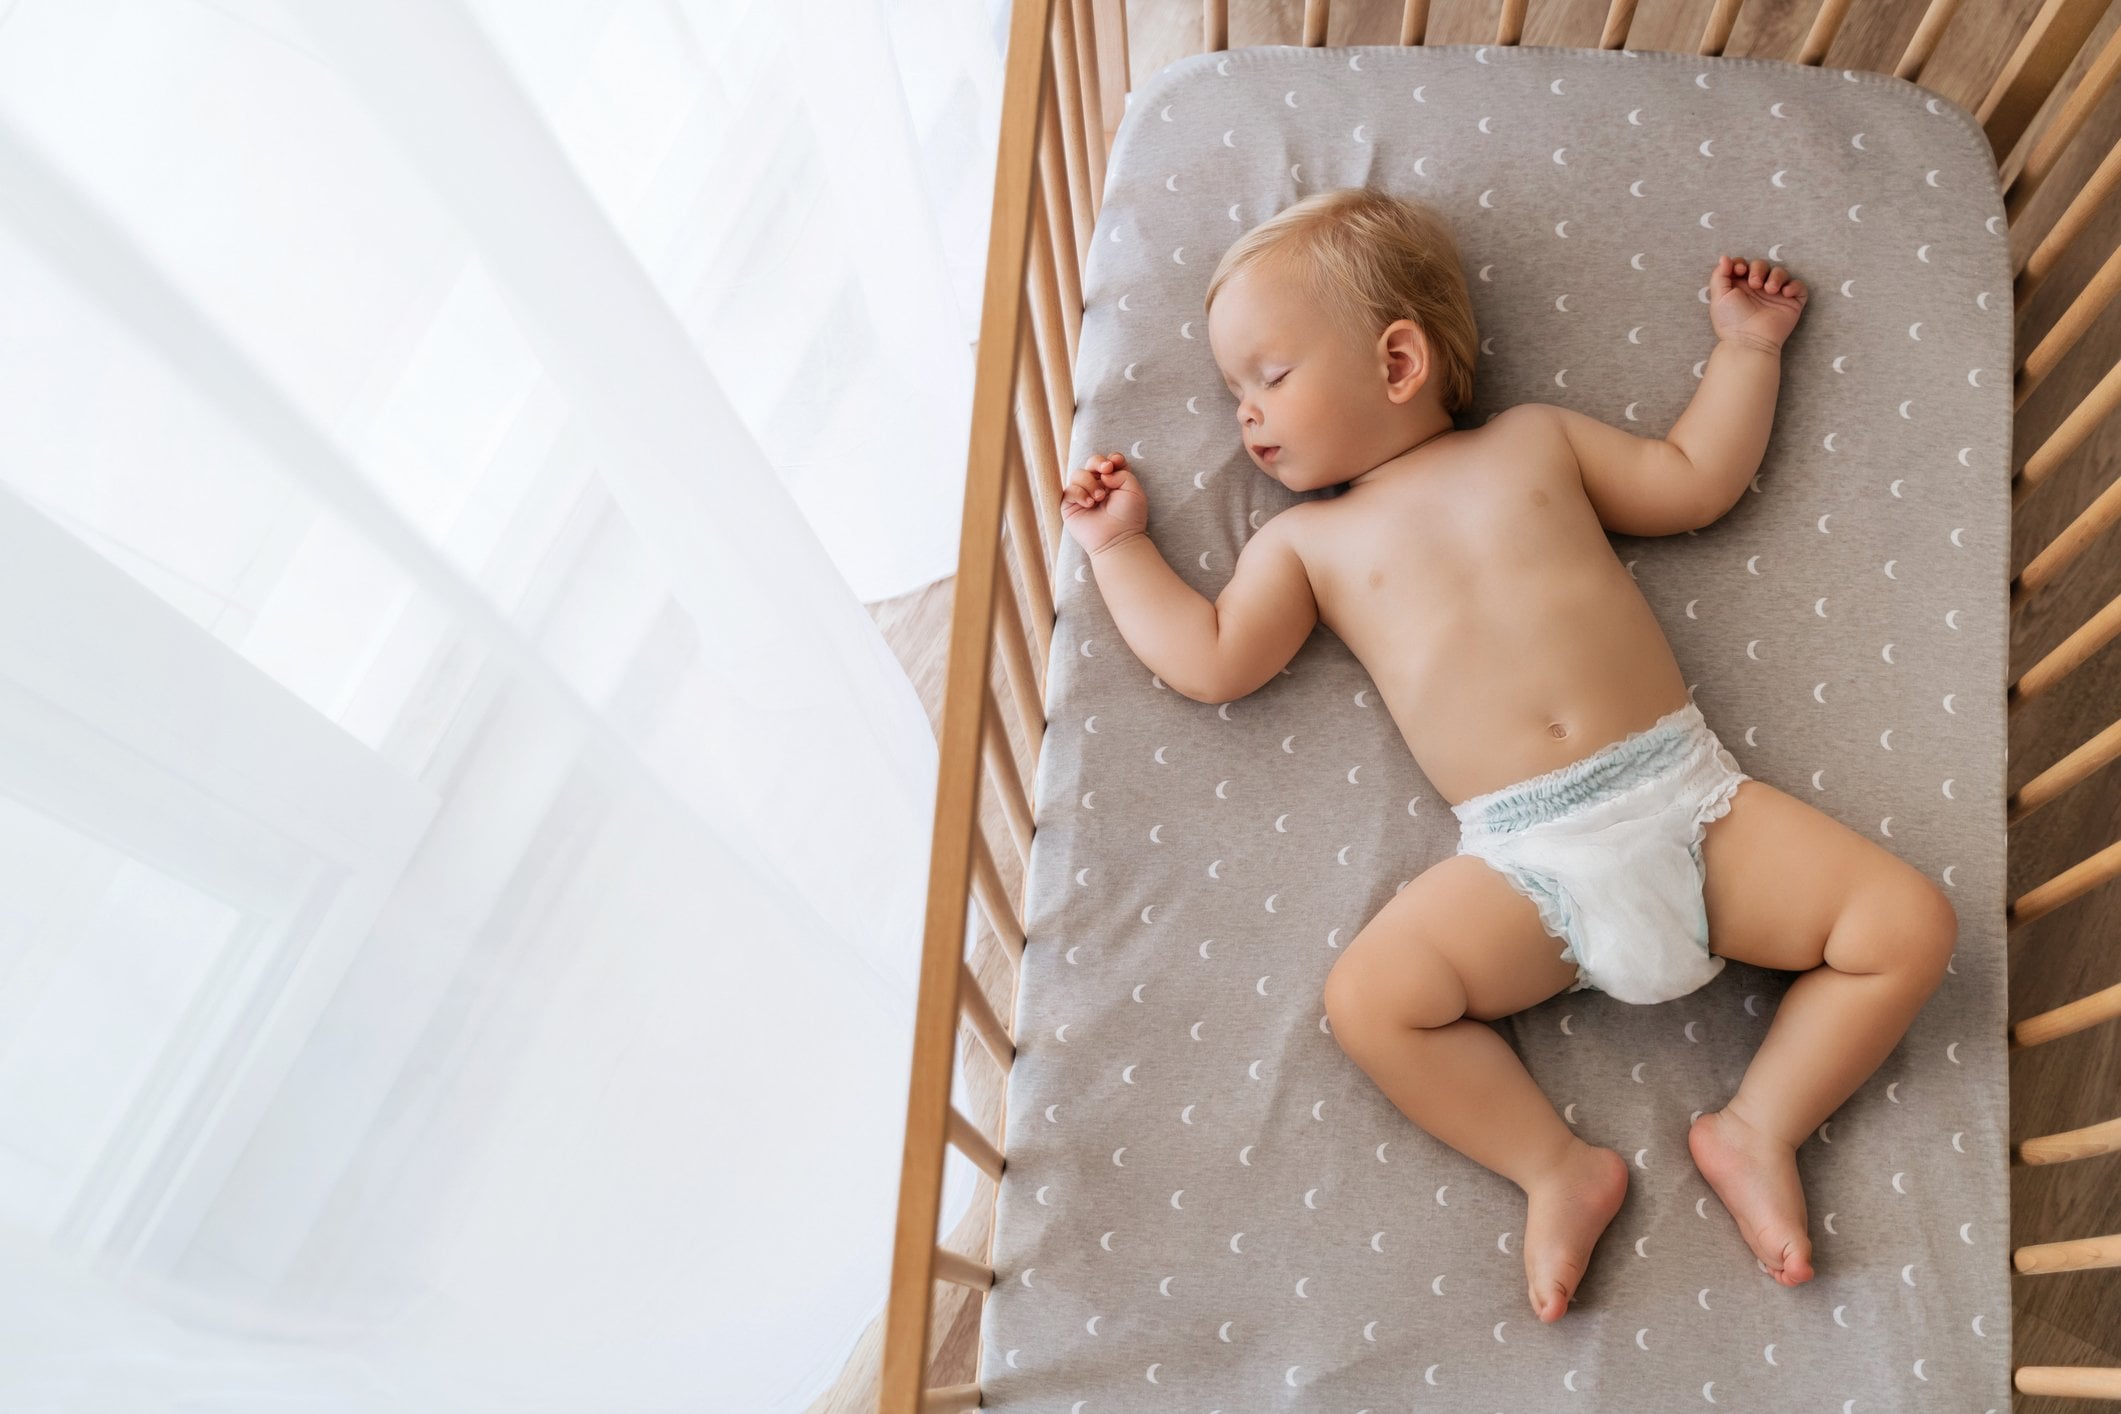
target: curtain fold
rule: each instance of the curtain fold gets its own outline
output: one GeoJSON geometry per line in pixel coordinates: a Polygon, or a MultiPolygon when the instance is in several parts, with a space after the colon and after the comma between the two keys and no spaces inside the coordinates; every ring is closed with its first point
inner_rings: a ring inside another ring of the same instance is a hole
{"type": "MultiPolygon", "coordinates": [[[[87,1410],[803,1409],[880,1305],[889,1258],[937,757],[924,714],[854,583],[907,570],[847,563],[816,503],[841,498],[872,540],[904,525],[954,556],[970,363],[962,308],[964,232],[933,198],[936,128],[916,125],[882,35],[916,23],[960,37],[947,113],[994,91],[991,6],[850,0],[843,15],[756,5],[143,0],[100,7],[23,0],[0,23],[0,386],[0,1023],[0,1407],[87,1410]],[[897,202],[908,233],[833,264],[822,295],[765,256],[821,250],[798,208],[831,197],[833,219],[897,202]],[[938,446],[799,476],[786,428],[919,430],[938,446]],[[732,124],[786,80],[807,115],[776,132],[732,124]],[[854,131],[823,120],[832,94],[895,114],[854,131]],[[743,321],[777,300],[790,320],[756,347],[743,321]],[[802,77],[742,68],[736,53],[795,55],[802,77]],[[848,335],[903,381],[863,376],[848,335]],[[792,152],[817,182],[774,182],[792,152]]],[[[952,1154],[944,1226],[964,1209],[974,1175],[952,1154]]]]}

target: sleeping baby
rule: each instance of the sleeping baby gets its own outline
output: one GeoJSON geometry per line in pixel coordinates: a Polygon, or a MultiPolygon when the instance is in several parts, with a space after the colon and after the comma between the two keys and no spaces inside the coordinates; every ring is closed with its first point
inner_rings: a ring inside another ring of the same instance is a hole
{"type": "Polygon", "coordinates": [[[1664,438],[1639,437],[1564,407],[1529,403],[1463,428],[1479,341],[1454,239],[1432,210],[1373,191],[1355,188],[1309,197],[1248,232],[1227,251],[1206,289],[1209,343],[1252,463],[1294,493],[1338,492],[1295,502],[1252,536],[1214,603],[1182,582],[1147,536],[1147,496],[1123,454],[1093,456],[1064,487],[1063,515],[1126,642],[1167,685],[1205,704],[1241,698],[1270,681],[1322,622],[1367,669],[1417,764],[1457,817],[1458,849],[1400,888],[1346,947],[1325,981],[1323,1004],[1337,1043],[1409,1119],[1526,1193],[1524,1257],[1530,1303],[1543,1322],[1564,1314],[1629,1183],[1626,1160],[1573,1134],[1490,1021],[1583,987],[1643,1006],[1686,995],[1714,978],[1729,958],[1796,976],[1734,1095],[1690,1125],[1688,1149],[1765,1273],[1790,1286],[1814,1272],[1795,1150],[1881,1064],[1940,981],[1957,938],[1953,907],[1921,871],[1812,806],[1747,775],[1704,720],[1655,617],[1607,535],[1665,536],[1712,525],[1744,494],[1768,443],[1784,344],[1807,302],[1803,283],[1760,261],[1723,255],[1710,278],[1713,348],[1691,401],[1664,438]]]}

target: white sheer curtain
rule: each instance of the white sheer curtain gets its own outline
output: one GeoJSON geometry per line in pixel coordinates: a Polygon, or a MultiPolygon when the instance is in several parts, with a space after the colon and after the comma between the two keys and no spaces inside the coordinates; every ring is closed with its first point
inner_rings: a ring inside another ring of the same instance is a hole
{"type": "MultiPolygon", "coordinates": [[[[78,1411],[774,1411],[806,1407],[880,1306],[889,1253],[936,756],[924,713],[861,603],[952,571],[1005,0],[841,0],[832,6],[680,0],[21,0],[0,14],[0,925],[0,1409],[78,1411]]],[[[972,1189],[954,1157],[946,1221],[972,1189]]]]}

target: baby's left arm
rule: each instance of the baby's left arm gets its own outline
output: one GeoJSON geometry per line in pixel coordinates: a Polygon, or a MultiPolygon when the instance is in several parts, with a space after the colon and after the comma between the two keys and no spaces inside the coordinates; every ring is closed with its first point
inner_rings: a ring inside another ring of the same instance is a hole
{"type": "Polygon", "coordinates": [[[1710,319],[1718,338],[1694,397],[1664,438],[1683,452],[1705,485],[1703,491],[1714,511],[1711,522],[1734,505],[1759,465],[1768,443],[1779,388],[1781,347],[1797,323],[1808,297],[1807,289],[1778,266],[1723,255],[1711,279],[1710,319]]]}

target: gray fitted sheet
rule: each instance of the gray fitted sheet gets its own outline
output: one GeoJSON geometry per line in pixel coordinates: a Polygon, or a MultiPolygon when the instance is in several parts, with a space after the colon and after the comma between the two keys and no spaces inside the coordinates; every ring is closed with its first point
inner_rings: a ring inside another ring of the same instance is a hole
{"type": "Polygon", "coordinates": [[[1071,466],[1094,450],[1128,448],[1151,496],[1151,535],[1184,580],[1212,598],[1247,536],[1295,499],[1245,459],[1199,316],[1206,279],[1234,237],[1305,193],[1366,182],[1435,203],[1457,229],[1486,346],[1472,421],[1521,400],[1555,401],[1647,435],[1665,432],[1690,397],[1713,340],[1700,292],[1718,253],[1769,253],[1816,291],[1786,355],[1773,440],[1751,494],[1707,530],[1663,539],[1612,538],[1661,619],[1702,712],[1747,770],[1886,845],[1947,887],[1963,925],[1951,974],[1878,1073],[1800,1151],[1819,1275],[1791,1290],[1763,1274],[1686,1153],[1689,1115],[1725,1102],[1792,976],[1733,963],[1702,991],[1653,1008],[1579,992],[1498,1024],[1581,1136],[1634,1157],[1630,1191],[1566,1317],[1542,1327],[1524,1296],[1519,1191],[1414,1127],[1343,1054],[1325,1029],[1320,987],[1338,952],[1403,883],[1456,849],[1452,813],[1414,765],[1347,647],[1323,628],[1265,689],[1219,708],[1162,688],[1121,639],[1075,542],[1064,538],[1018,1025],[981,1375],[987,1408],[1029,1411],[1900,1409],[2010,1408],[2003,886],[2011,276],[1995,169],[1976,121],[1919,86],[1876,74],[1671,54],[1469,47],[1253,48],[1176,62],[1132,96],[1088,263],[1071,466]]]}

